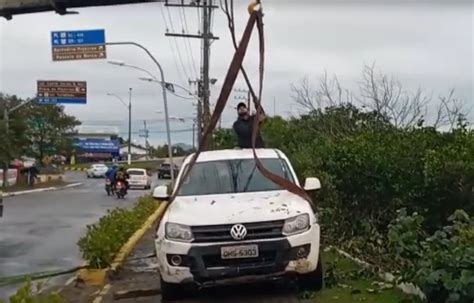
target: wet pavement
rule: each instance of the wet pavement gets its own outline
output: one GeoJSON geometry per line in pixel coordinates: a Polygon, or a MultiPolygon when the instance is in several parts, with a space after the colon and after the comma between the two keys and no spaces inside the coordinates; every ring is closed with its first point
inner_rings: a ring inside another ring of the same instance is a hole
{"type": "MultiPolygon", "coordinates": [[[[71,172],[66,175],[68,182],[84,182],[82,186],[68,189],[4,198],[4,217],[0,219],[0,277],[36,272],[70,268],[78,266],[82,263],[76,243],[85,231],[87,225],[95,222],[110,209],[118,206],[125,207],[133,205],[137,198],[147,192],[142,190],[131,190],[125,200],[119,200],[113,197],[108,197],[104,191],[104,179],[86,179],[85,174],[80,172],[71,172]]],[[[0,299],[4,298],[17,286],[0,288],[0,299]]],[[[153,181],[155,186],[159,183],[155,175],[153,181]]]]}

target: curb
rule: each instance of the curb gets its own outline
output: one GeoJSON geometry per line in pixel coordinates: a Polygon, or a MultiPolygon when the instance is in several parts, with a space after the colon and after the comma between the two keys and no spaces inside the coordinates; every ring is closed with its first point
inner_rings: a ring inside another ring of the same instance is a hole
{"type": "Polygon", "coordinates": [[[8,193],[8,192],[3,193],[3,197],[9,197],[23,195],[27,194],[44,192],[49,191],[59,190],[77,187],[83,185],[83,183],[72,183],[74,184],[69,184],[65,186],[59,187],[50,187],[37,189],[21,191],[13,192],[8,193]]]}
{"type": "MultiPolygon", "coordinates": [[[[105,280],[109,271],[112,272],[116,271],[126,260],[126,259],[138,242],[144,235],[163,214],[166,209],[168,205],[168,202],[161,202],[160,205],[154,213],[150,215],[141,228],[136,231],[129,239],[120,249],[116,255],[110,267],[102,269],[81,269],[78,273],[76,278],[82,280],[86,285],[95,286],[100,286],[104,285],[105,280]]],[[[83,265],[88,266],[87,262],[84,262],[83,265]]]]}
{"type": "Polygon", "coordinates": [[[87,171],[87,168],[70,167],[69,167],[64,167],[64,169],[63,167],[64,171],[80,171],[84,172],[87,171]]]}

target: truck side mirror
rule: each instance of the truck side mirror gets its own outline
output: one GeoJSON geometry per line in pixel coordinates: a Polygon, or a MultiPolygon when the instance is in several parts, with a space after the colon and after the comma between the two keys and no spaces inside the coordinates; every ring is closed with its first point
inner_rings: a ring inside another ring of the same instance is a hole
{"type": "Polygon", "coordinates": [[[310,178],[306,178],[304,188],[305,191],[313,191],[317,190],[321,188],[321,184],[319,179],[314,177],[308,177],[310,178]]]}
{"type": "Polygon", "coordinates": [[[168,188],[167,186],[159,186],[155,188],[153,192],[153,198],[159,200],[165,200],[169,199],[168,188]]]}

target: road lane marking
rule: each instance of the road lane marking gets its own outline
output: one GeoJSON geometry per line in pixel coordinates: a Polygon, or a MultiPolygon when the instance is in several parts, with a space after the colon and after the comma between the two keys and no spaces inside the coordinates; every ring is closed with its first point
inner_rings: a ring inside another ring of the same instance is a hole
{"type": "Polygon", "coordinates": [[[93,303],[101,303],[103,299],[103,295],[104,297],[108,292],[111,286],[110,284],[106,284],[99,293],[97,297],[93,300],[93,303]]]}

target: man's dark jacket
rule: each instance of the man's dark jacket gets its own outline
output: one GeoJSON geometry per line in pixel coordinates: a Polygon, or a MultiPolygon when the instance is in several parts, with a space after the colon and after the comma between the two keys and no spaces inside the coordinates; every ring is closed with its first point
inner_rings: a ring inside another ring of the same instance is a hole
{"type": "MultiPolygon", "coordinates": [[[[234,130],[237,135],[238,139],[238,146],[241,148],[252,148],[252,133],[255,116],[251,116],[247,119],[245,119],[240,117],[234,122],[233,127],[234,130]]],[[[265,146],[259,129],[257,133],[255,148],[264,148],[265,146]]]]}

